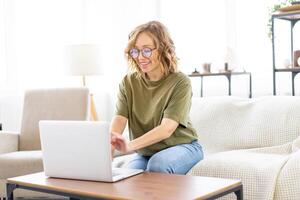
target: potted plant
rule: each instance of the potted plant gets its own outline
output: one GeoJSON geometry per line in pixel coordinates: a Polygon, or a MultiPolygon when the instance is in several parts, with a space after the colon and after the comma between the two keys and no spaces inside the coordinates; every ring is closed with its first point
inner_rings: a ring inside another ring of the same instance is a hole
{"type": "Polygon", "coordinates": [[[272,38],[272,14],[277,11],[281,8],[291,5],[291,4],[296,2],[296,0],[277,0],[277,4],[276,2],[274,5],[269,8],[269,15],[268,26],[269,30],[268,35],[271,40],[272,38]]]}

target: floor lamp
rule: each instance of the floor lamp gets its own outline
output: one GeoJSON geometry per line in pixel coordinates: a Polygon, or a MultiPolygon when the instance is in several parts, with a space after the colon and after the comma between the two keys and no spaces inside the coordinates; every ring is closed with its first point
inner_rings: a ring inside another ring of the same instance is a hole
{"type": "MultiPolygon", "coordinates": [[[[85,88],[86,86],[86,77],[89,76],[94,75],[98,75],[102,74],[101,70],[100,47],[98,45],[90,44],[80,44],[78,45],[69,45],[66,47],[67,61],[70,75],[78,76],[82,76],[82,83],[85,88]]],[[[92,93],[90,93],[90,109],[91,119],[95,121],[99,120],[96,109],[92,93]]]]}

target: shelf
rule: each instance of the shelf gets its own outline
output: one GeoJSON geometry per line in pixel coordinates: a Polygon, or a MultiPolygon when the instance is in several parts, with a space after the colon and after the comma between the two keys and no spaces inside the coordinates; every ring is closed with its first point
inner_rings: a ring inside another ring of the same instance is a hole
{"type": "Polygon", "coordinates": [[[250,74],[250,72],[217,72],[213,73],[193,73],[187,76],[192,77],[207,76],[221,76],[225,75],[223,76],[230,75],[239,75],[250,74]]]}
{"type": "Polygon", "coordinates": [[[276,38],[275,33],[274,25],[276,20],[286,20],[289,22],[290,26],[290,31],[291,33],[289,37],[290,37],[290,60],[294,60],[294,27],[296,23],[300,20],[300,12],[298,4],[297,7],[288,7],[284,8],[285,10],[280,11],[273,14],[272,15],[272,49],[273,69],[273,95],[276,95],[276,76],[277,72],[289,72],[291,73],[292,85],[292,96],[296,95],[295,94],[295,79],[296,75],[300,73],[300,67],[284,68],[276,68],[276,57],[275,53],[276,45],[276,40],[273,38],[276,38]],[[296,9],[294,10],[292,12],[292,9],[296,9]]]}
{"type": "Polygon", "coordinates": [[[225,76],[227,78],[228,82],[228,94],[230,97],[231,93],[231,77],[235,75],[248,75],[249,77],[249,98],[253,97],[252,96],[252,77],[251,72],[241,72],[223,71],[225,72],[205,73],[193,73],[187,76],[192,77],[200,77],[201,79],[201,85],[200,96],[203,97],[203,78],[209,76],[225,76]]]}
{"type": "Polygon", "coordinates": [[[300,20],[300,10],[296,10],[298,11],[281,12],[277,12],[272,15],[273,19],[274,18],[289,20],[300,20]]]}
{"type": "Polygon", "coordinates": [[[296,67],[298,68],[281,68],[275,69],[275,72],[300,72],[300,67],[296,67]]]}

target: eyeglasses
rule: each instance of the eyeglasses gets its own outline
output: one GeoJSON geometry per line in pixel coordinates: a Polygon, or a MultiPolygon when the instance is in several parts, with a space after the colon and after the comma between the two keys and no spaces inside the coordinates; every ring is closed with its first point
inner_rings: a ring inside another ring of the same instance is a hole
{"type": "Polygon", "coordinates": [[[147,58],[151,57],[152,53],[152,51],[156,49],[157,48],[150,49],[152,48],[146,47],[142,49],[141,50],[136,48],[134,48],[130,49],[129,53],[131,56],[131,57],[135,59],[136,58],[139,56],[140,52],[142,52],[142,55],[147,58]]]}

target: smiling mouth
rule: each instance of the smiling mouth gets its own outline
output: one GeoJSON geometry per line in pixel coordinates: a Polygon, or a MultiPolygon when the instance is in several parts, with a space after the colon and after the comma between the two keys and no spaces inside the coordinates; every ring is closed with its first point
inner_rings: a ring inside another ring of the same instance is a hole
{"type": "Polygon", "coordinates": [[[145,66],[146,68],[148,64],[149,66],[150,62],[139,62],[139,65],[144,68],[145,66]]]}

